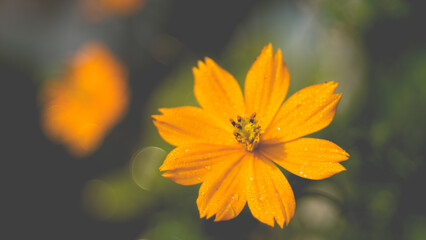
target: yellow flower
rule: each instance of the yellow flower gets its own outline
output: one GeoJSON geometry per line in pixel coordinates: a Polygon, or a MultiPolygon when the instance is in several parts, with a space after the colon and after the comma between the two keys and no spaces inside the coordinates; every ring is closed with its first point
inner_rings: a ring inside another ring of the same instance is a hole
{"type": "Polygon", "coordinates": [[[228,220],[237,217],[247,203],[254,217],[266,224],[274,226],[275,220],[281,228],[294,216],[295,202],[292,190],[287,180],[277,165],[301,177],[312,179],[321,179],[329,177],[346,169],[339,162],[348,159],[348,154],[334,143],[326,140],[302,137],[320,130],[327,126],[333,119],[341,94],[333,94],[338,83],[329,82],[308,87],[297,92],[282,104],[289,86],[289,74],[280,50],[273,54],[272,44],[268,44],[263,50],[249,71],[245,81],[244,97],[235,78],[217,65],[213,60],[206,58],[205,62],[199,61],[198,68],[193,69],[195,80],[194,93],[201,108],[188,106],[158,110],[163,114],[154,116],[154,123],[163,139],[177,147],[169,153],[160,169],[164,176],[182,185],[190,185],[202,183],[197,201],[200,217],[209,218],[216,214],[215,221],[228,220]]]}
{"type": "Polygon", "coordinates": [[[102,141],[107,132],[119,121],[124,114],[127,108],[129,95],[127,84],[127,73],[123,66],[110,52],[107,47],[100,43],[93,42],[85,45],[76,55],[72,61],[68,70],[65,75],[56,80],[49,80],[42,86],[39,97],[42,105],[41,122],[46,135],[54,141],[64,143],[68,150],[76,156],[80,157],[88,155],[96,149],[102,141]]]}

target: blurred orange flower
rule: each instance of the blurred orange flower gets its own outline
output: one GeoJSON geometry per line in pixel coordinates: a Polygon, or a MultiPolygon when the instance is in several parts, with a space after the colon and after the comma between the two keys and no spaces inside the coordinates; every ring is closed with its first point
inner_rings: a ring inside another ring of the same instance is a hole
{"type": "Polygon", "coordinates": [[[245,93],[244,97],[235,78],[217,65],[213,60],[206,58],[205,62],[199,61],[198,68],[193,69],[195,78],[194,93],[201,108],[188,106],[158,110],[163,114],[154,116],[154,123],[163,139],[177,147],[169,153],[160,169],[164,176],[180,184],[187,185],[202,183],[197,201],[200,216],[209,218],[216,214],[215,221],[228,220],[238,216],[247,202],[254,217],[266,224],[274,226],[275,220],[281,228],[294,216],[295,202],[293,192],[287,180],[277,165],[301,177],[312,179],[321,179],[329,177],[346,169],[339,162],[348,159],[348,154],[334,143],[326,140],[302,137],[320,130],[329,125],[333,118],[342,94],[333,94],[338,84],[331,82],[311,86],[297,92],[282,104],[289,86],[289,74],[280,50],[273,54],[272,44],[268,44],[263,50],[248,73],[245,82],[245,93]]]}
{"type": "Polygon", "coordinates": [[[88,19],[92,21],[98,21],[102,20],[107,17],[114,15],[129,15],[134,13],[140,10],[145,4],[146,0],[80,0],[80,4],[83,12],[88,19]]]}
{"type": "Polygon", "coordinates": [[[58,79],[52,79],[46,82],[42,87],[39,95],[42,107],[42,126],[46,135],[54,141],[63,143],[72,154],[81,157],[87,155],[96,150],[109,130],[122,118],[128,106],[129,96],[127,82],[127,73],[122,63],[115,59],[106,46],[100,43],[93,42],[86,45],[77,53],[72,61],[66,74],[58,79]]]}

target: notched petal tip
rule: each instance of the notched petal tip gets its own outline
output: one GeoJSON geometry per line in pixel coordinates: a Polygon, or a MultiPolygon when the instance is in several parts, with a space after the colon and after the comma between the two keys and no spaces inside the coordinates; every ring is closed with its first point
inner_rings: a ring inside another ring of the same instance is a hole
{"type": "Polygon", "coordinates": [[[278,61],[283,61],[282,52],[280,48],[278,48],[274,56],[277,62],[278,61]]]}
{"type": "Polygon", "coordinates": [[[193,68],[192,66],[192,71],[194,76],[198,74],[199,69],[198,68],[194,66],[193,68]]]}
{"type": "Polygon", "coordinates": [[[275,218],[275,220],[278,226],[282,229],[283,229],[285,223],[286,227],[288,225],[288,221],[285,220],[281,222],[277,221],[279,220],[275,218]]]}
{"type": "Polygon", "coordinates": [[[250,181],[248,181],[248,193],[247,197],[248,201],[248,205],[254,217],[260,221],[274,228],[275,222],[281,227],[283,227],[285,222],[289,222],[294,214],[295,206],[295,202],[293,192],[290,185],[280,169],[262,154],[253,159],[249,168],[250,181]]]}
{"type": "Polygon", "coordinates": [[[341,93],[337,94],[334,94],[329,97],[328,104],[328,108],[329,108],[331,112],[330,113],[331,115],[330,124],[334,117],[337,110],[338,105],[341,99],[342,95],[341,93]]]}
{"type": "Polygon", "coordinates": [[[217,65],[215,61],[208,57],[204,57],[206,58],[204,60],[206,65],[209,66],[216,66],[217,65]]]}
{"type": "Polygon", "coordinates": [[[164,163],[159,167],[159,171],[162,172],[169,170],[171,169],[167,167],[166,167],[164,163]]]}
{"type": "Polygon", "coordinates": [[[215,217],[214,222],[225,221],[230,220],[238,216],[236,215],[235,211],[231,210],[226,210],[221,213],[216,213],[215,217]],[[230,212],[231,211],[233,212],[230,212]]]}
{"type": "Polygon", "coordinates": [[[200,191],[199,194],[199,195],[196,201],[200,216],[200,219],[206,217],[207,213],[207,208],[203,208],[201,207],[202,205],[200,197],[201,193],[200,191]]]}
{"type": "Polygon", "coordinates": [[[164,112],[167,111],[167,108],[160,108],[156,110],[161,114],[155,114],[151,115],[152,118],[156,120],[157,120],[164,116],[164,112]]]}
{"type": "Polygon", "coordinates": [[[334,81],[325,81],[325,82],[317,84],[307,87],[308,88],[317,88],[318,91],[322,91],[324,95],[325,94],[334,94],[335,91],[339,83],[334,81]]]}
{"type": "Polygon", "coordinates": [[[170,171],[166,171],[162,173],[161,176],[170,180],[176,183],[183,185],[192,185],[190,184],[185,184],[185,182],[181,182],[179,178],[176,178],[175,174],[168,172],[170,171]]]}
{"type": "Polygon", "coordinates": [[[205,70],[205,64],[202,60],[198,60],[197,62],[197,66],[192,67],[193,75],[196,76],[200,74],[201,74],[201,72],[204,68],[205,70]]]}
{"type": "Polygon", "coordinates": [[[265,224],[270,226],[274,228],[275,226],[275,220],[273,219],[270,221],[260,221],[263,222],[265,224]]]}
{"type": "Polygon", "coordinates": [[[209,219],[213,217],[214,215],[215,217],[216,212],[210,211],[206,211],[206,217],[205,215],[206,219],[209,219]]]}
{"type": "Polygon", "coordinates": [[[156,110],[161,114],[156,114],[150,116],[154,117],[160,117],[164,116],[165,112],[170,108],[160,108],[156,110]]]}
{"type": "Polygon", "coordinates": [[[160,129],[161,125],[161,124],[158,119],[158,118],[162,116],[159,115],[155,115],[156,118],[153,119],[152,122],[157,129],[157,130],[160,129]]]}
{"type": "Polygon", "coordinates": [[[268,50],[272,51],[273,49],[272,43],[270,41],[264,48],[263,50],[268,50]]]}
{"type": "Polygon", "coordinates": [[[334,92],[338,85],[338,82],[331,81],[327,81],[321,84],[325,86],[328,88],[330,88],[330,90],[329,91],[334,93],[334,92]]]}
{"type": "Polygon", "coordinates": [[[340,94],[334,94],[329,97],[329,101],[328,101],[330,106],[332,106],[337,109],[337,106],[340,101],[343,94],[339,93],[340,94]]]}
{"type": "Polygon", "coordinates": [[[339,162],[348,160],[350,156],[345,150],[340,147],[336,145],[337,146],[339,150],[339,155],[340,153],[341,157],[339,160],[339,162]]]}
{"type": "Polygon", "coordinates": [[[160,136],[162,135],[160,131],[161,128],[166,126],[166,125],[162,120],[164,116],[162,115],[153,115],[154,119],[152,121],[155,127],[156,127],[159,132],[160,136]]]}
{"type": "MultiPolygon", "coordinates": [[[[345,154],[346,159],[344,160],[347,160],[350,156],[346,151],[342,149],[343,151],[344,156],[345,154]]],[[[343,159],[342,161],[344,161],[343,159]]]]}
{"type": "Polygon", "coordinates": [[[207,57],[205,57],[204,61],[200,60],[197,61],[198,67],[198,69],[202,69],[200,68],[205,67],[205,61],[207,57]]]}
{"type": "Polygon", "coordinates": [[[321,169],[316,172],[314,171],[306,171],[304,174],[306,175],[299,174],[295,174],[297,175],[304,178],[314,180],[320,180],[328,178],[333,176],[339,173],[347,170],[342,164],[338,163],[329,163],[326,165],[328,165],[327,169],[321,169]]]}
{"type": "Polygon", "coordinates": [[[204,62],[203,60],[199,60],[197,61],[198,69],[197,67],[193,67],[193,69],[196,69],[194,70],[200,71],[204,69],[212,66],[216,66],[217,64],[216,65],[215,61],[208,57],[204,57],[204,62]]]}
{"type": "Polygon", "coordinates": [[[273,48],[271,43],[270,43],[264,47],[261,52],[259,56],[258,57],[258,58],[262,58],[266,57],[271,58],[273,55],[273,48]]]}

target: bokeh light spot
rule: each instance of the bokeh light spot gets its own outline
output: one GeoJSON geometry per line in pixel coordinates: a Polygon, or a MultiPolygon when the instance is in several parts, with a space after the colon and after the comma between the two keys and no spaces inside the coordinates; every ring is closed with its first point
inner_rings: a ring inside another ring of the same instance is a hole
{"type": "Polygon", "coordinates": [[[339,211],[335,205],[330,200],[323,197],[317,196],[309,196],[301,199],[298,203],[298,212],[296,212],[300,220],[306,228],[319,230],[322,229],[328,229],[334,226],[334,225],[338,219],[339,211]]]}
{"type": "Polygon", "coordinates": [[[145,190],[150,190],[152,183],[156,176],[160,175],[158,169],[165,157],[166,153],[163,149],[156,147],[146,147],[134,155],[131,161],[131,174],[133,179],[138,186],[145,190]]]}

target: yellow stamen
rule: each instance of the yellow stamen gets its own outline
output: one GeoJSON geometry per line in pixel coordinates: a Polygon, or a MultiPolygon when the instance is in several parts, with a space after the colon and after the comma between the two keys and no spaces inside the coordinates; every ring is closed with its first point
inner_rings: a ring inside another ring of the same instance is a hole
{"type": "Polygon", "coordinates": [[[251,152],[255,150],[259,144],[260,138],[261,132],[262,134],[261,128],[255,118],[257,113],[253,113],[250,117],[250,118],[245,117],[237,116],[237,122],[236,122],[232,119],[230,119],[231,124],[234,126],[234,135],[237,141],[242,144],[244,145],[246,151],[251,152]]]}

